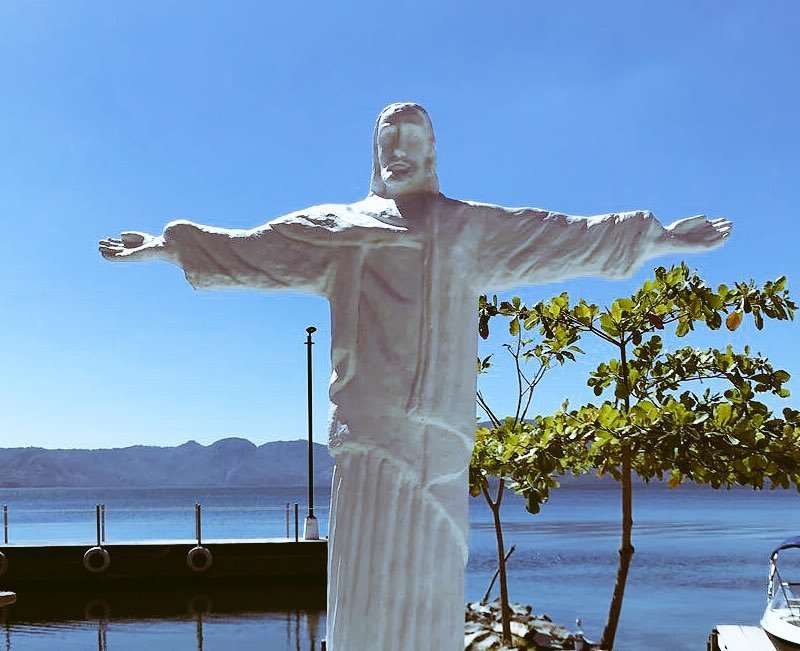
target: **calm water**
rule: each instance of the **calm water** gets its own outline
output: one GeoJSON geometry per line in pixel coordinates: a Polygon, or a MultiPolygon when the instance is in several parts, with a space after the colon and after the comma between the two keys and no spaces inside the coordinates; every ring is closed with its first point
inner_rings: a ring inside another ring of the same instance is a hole
{"type": "MultiPolygon", "coordinates": [[[[618,649],[704,649],[709,628],[718,623],[757,623],[763,608],[767,557],[772,547],[784,538],[800,532],[800,498],[793,492],[716,491],[687,485],[673,492],[659,486],[640,486],[635,494],[635,554],[618,635],[618,649]]],[[[19,604],[0,611],[0,650],[91,649],[215,650],[222,649],[306,650],[317,647],[325,626],[324,613],[299,605],[278,612],[255,594],[166,594],[146,610],[136,606],[148,600],[136,594],[113,597],[120,603],[84,602],[87,596],[63,597],[64,606],[19,604]]],[[[0,491],[0,501],[9,504],[11,543],[48,542],[94,542],[94,503],[106,503],[106,540],[193,538],[194,532],[194,503],[203,502],[203,538],[281,537],[286,535],[286,502],[300,502],[302,518],[304,491],[236,489],[151,491],[111,489],[73,490],[16,489],[0,491]]],[[[618,543],[619,497],[614,485],[581,482],[560,488],[538,516],[527,515],[520,500],[509,499],[504,506],[506,545],[518,547],[509,562],[511,599],[528,603],[569,627],[579,616],[589,637],[599,636],[613,585],[618,543]]],[[[481,501],[471,500],[471,552],[467,578],[468,599],[481,599],[496,566],[493,530],[489,513],[481,501]]],[[[316,508],[324,535],[327,523],[327,509],[316,508]]],[[[289,534],[295,534],[292,514],[289,534]]]]}

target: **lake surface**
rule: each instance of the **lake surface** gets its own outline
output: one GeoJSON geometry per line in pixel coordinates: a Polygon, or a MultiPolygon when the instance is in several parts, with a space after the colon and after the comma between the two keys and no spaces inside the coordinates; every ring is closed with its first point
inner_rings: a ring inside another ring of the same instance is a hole
{"type": "MultiPolygon", "coordinates": [[[[617,640],[620,651],[702,649],[711,626],[721,623],[757,623],[765,602],[766,563],[771,549],[784,538],[800,533],[800,500],[795,492],[738,490],[720,491],[689,485],[671,491],[660,485],[636,486],[634,556],[617,640]]],[[[135,607],[83,604],[76,614],[53,603],[39,609],[19,603],[0,611],[0,647],[10,651],[65,649],[148,649],[169,651],[223,649],[307,650],[317,648],[325,630],[325,612],[298,607],[279,610],[259,604],[259,595],[235,595],[162,595],[160,610],[138,613],[135,607]]],[[[287,530],[286,503],[300,502],[300,517],[305,516],[305,490],[211,489],[132,490],[113,488],[105,489],[0,489],[0,503],[9,504],[9,543],[62,542],[95,543],[95,503],[106,504],[106,539],[109,543],[143,539],[192,539],[195,531],[194,503],[203,504],[203,539],[284,537],[287,530]]],[[[615,485],[593,480],[570,483],[555,492],[538,516],[527,515],[521,501],[510,495],[503,507],[506,547],[517,546],[509,562],[510,597],[529,604],[570,628],[580,616],[588,637],[599,637],[613,586],[619,540],[619,496],[615,485]]],[[[495,540],[490,513],[481,499],[471,499],[471,548],[467,576],[467,599],[481,599],[496,568],[495,540]]],[[[315,508],[323,535],[327,532],[327,508],[315,508]]],[[[294,536],[293,505],[290,509],[289,534],[294,536]]],[[[327,503],[328,494],[319,493],[319,504],[327,503]]]]}

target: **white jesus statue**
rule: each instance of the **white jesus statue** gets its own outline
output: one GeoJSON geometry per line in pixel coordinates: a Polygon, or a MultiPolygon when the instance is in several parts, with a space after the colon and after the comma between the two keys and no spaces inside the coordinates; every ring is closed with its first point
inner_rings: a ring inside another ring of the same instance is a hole
{"type": "Polygon", "coordinates": [[[718,245],[730,234],[730,221],[695,216],[664,227],[646,210],[578,218],[535,208],[509,208],[448,198],[439,192],[435,161],[434,132],[427,112],[417,104],[397,103],[382,110],[374,130],[372,178],[368,197],[354,203],[317,205],[279,218],[251,230],[231,230],[175,220],[158,236],[133,231],[100,242],[100,253],[110,261],[164,260],[181,266],[189,283],[197,289],[242,288],[309,292],[327,297],[331,305],[333,377],[330,386],[331,411],[329,445],[335,460],[330,511],[327,640],[330,651],[461,651],[464,647],[465,570],[468,553],[468,473],[476,415],[477,296],[485,290],[552,282],[577,276],[626,277],[648,259],[661,254],[707,250],[718,245]]]}

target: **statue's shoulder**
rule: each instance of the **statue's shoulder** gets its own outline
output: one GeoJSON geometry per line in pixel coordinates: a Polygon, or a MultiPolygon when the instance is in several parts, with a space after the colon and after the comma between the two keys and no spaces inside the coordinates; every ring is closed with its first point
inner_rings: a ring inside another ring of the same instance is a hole
{"type": "Polygon", "coordinates": [[[510,207],[470,200],[451,200],[461,205],[464,212],[470,214],[486,216],[511,217],[517,217],[521,216],[548,219],[558,214],[541,208],[535,207],[510,207]]]}
{"type": "Polygon", "coordinates": [[[309,236],[313,233],[317,239],[325,239],[327,235],[338,235],[337,239],[370,239],[371,236],[389,231],[405,230],[391,223],[397,215],[397,208],[392,201],[369,195],[366,199],[350,204],[323,204],[309,207],[289,214],[270,222],[270,226],[276,230],[294,234],[299,234],[305,231],[309,236]]]}

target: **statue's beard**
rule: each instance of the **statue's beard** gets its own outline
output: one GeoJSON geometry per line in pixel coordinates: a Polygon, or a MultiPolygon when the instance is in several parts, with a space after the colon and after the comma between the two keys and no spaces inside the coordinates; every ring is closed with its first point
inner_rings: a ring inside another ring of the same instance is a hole
{"type": "Polygon", "coordinates": [[[381,178],[386,189],[390,195],[395,196],[421,192],[430,191],[429,173],[426,167],[410,162],[405,162],[400,165],[391,164],[386,167],[381,169],[381,178]]]}
{"type": "Polygon", "coordinates": [[[424,159],[408,158],[394,159],[390,161],[380,160],[376,148],[373,163],[373,171],[370,186],[370,192],[386,198],[393,198],[408,194],[439,194],[439,185],[436,173],[436,163],[435,154],[424,159]]]}

